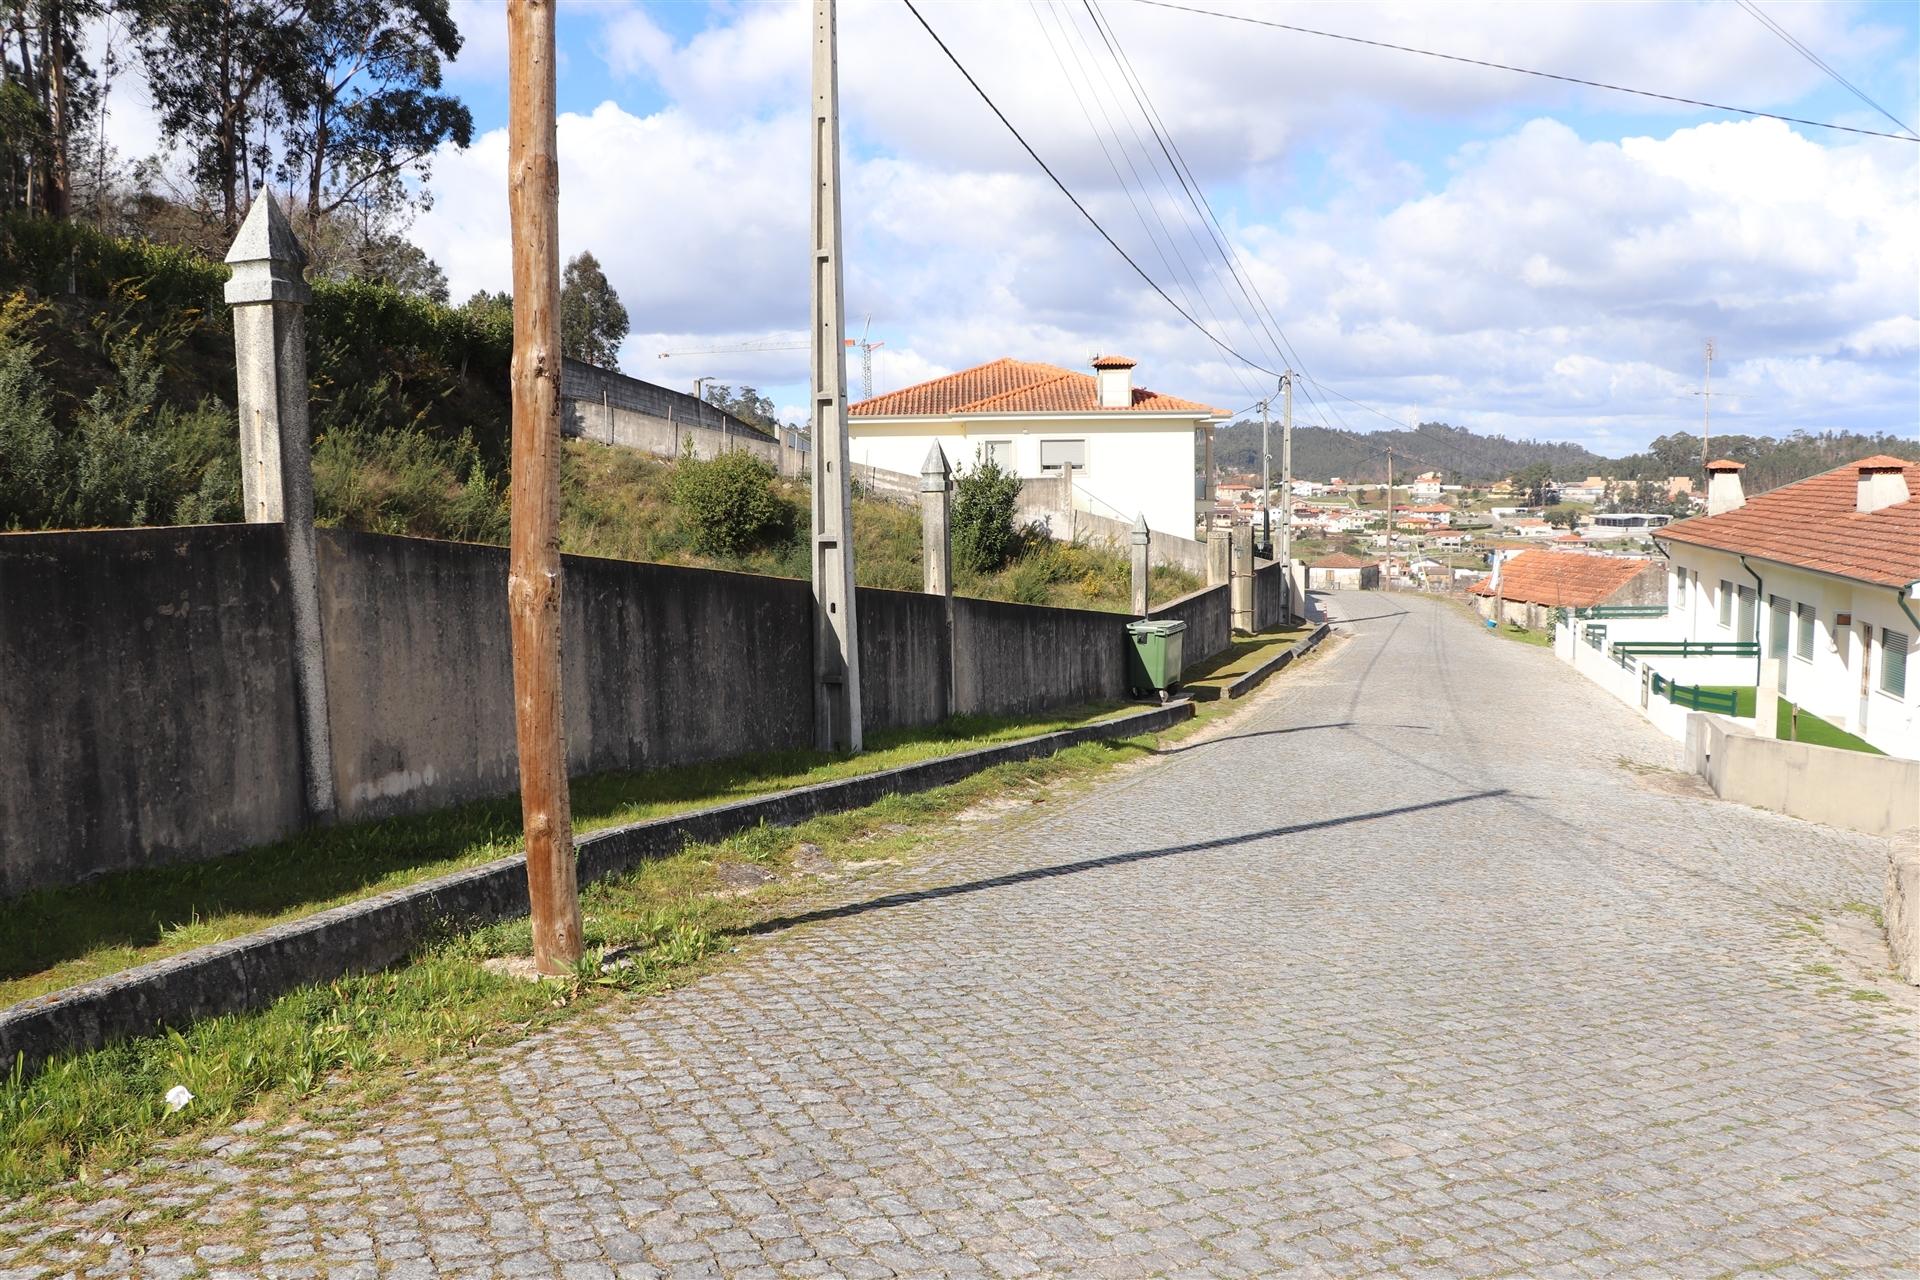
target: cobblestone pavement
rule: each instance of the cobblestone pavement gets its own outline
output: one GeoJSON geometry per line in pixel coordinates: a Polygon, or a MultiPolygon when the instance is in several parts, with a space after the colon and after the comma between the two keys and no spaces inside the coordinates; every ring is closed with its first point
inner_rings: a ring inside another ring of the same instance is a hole
{"type": "Polygon", "coordinates": [[[605,1019],[563,1027],[414,1088],[354,1133],[309,1133],[237,1160],[244,1138],[181,1175],[214,1205],[264,1205],[264,1231],[246,1244],[161,1245],[107,1273],[371,1276],[1266,1276],[1913,1275],[1920,1247],[1914,1190],[1920,1169],[1919,1036],[1909,1005],[1862,999],[1809,918],[1878,899],[1883,844],[1652,785],[1622,761],[1672,767],[1674,746],[1545,653],[1483,635],[1451,607],[1415,596],[1337,596],[1354,638],[1298,671],[1231,731],[1030,816],[982,824],[899,882],[780,932],[714,975],[605,1019]]]}

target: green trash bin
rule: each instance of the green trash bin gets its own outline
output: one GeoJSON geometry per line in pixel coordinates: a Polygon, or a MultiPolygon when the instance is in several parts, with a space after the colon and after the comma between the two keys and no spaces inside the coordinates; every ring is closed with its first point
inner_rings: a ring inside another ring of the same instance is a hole
{"type": "Polygon", "coordinates": [[[1188,626],[1183,620],[1135,620],[1128,624],[1128,684],[1133,696],[1141,697],[1157,691],[1163,701],[1178,684],[1183,665],[1184,633],[1188,626]]]}

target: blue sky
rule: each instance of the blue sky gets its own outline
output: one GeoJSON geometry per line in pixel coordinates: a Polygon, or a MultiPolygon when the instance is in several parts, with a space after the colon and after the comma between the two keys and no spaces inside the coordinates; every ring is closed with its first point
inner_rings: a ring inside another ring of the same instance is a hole
{"type": "MultiPolygon", "coordinates": [[[[1624,452],[1698,423],[1701,341],[1717,340],[1715,417],[1724,430],[1762,433],[1838,427],[1920,434],[1920,146],[1659,103],[1112,0],[1099,5],[1309,374],[1399,421],[1417,417],[1624,452]]],[[[701,374],[756,384],[797,416],[806,393],[800,352],[657,359],[658,351],[734,344],[805,327],[806,9],[800,4],[562,3],[562,249],[599,255],[634,318],[622,364],[635,375],[679,384],[701,374]]],[[[842,0],[841,19],[849,324],[873,312],[880,391],[1006,354],[1078,367],[1098,349],[1135,355],[1142,384],[1237,409],[1271,385],[1266,375],[1238,368],[1147,290],[1044,180],[895,0],[842,0]]],[[[1558,5],[1199,2],[1206,6],[1820,120],[1892,129],[1733,3],[1558,5]]],[[[1083,6],[1009,0],[927,0],[928,19],[1119,240],[1222,338],[1270,367],[1279,362],[1187,238],[1195,218],[1148,178],[1147,231],[1096,142],[1106,120],[1129,149],[1118,82],[1083,6]],[[1156,210],[1188,262],[1157,241],[1156,210]],[[1106,106],[1090,125],[1073,90],[1106,106]],[[1198,287],[1175,287],[1184,264],[1198,287]]],[[[439,158],[416,237],[448,271],[457,294],[505,285],[503,25],[497,5],[456,0],[469,45],[449,79],[476,111],[476,146],[439,158]]],[[[1909,124],[1920,117],[1920,5],[1771,3],[1764,10],[1909,124]]],[[[1375,414],[1329,397],[1352,430],[1386,425],[1375,414]]]]}

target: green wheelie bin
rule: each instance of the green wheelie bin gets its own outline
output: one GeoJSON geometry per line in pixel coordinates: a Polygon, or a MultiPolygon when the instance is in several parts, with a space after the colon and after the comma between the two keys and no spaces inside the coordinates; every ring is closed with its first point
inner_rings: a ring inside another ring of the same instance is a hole
{"type": "Polygon", "coordinates": [[[1184,621],[1147,619],[1128,622],[1128,685],[1133,697],[1144,697],[1156,692],[1163,702],[1178,684],[1183,664],[1184,635],[1187,625],[1184,621]]]}

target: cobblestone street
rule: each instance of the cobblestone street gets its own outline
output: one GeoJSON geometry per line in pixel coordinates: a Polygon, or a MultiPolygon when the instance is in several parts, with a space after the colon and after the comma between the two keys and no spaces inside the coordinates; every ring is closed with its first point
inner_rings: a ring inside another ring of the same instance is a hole
{"type": "Polygon", "coordinates": [[[1222,736],[1182,745],[1071,800],[970,826],[936,856],[781,929],[693,985],[495,1052],[484,1064],[422,1079],[357,1131],[319,1134],[185,1173],[187,1215],[205,1200],[264,1205],[265,1233],[242,1244],[157,1242],[132,1268],[150,1275],[721,1277],[1044,1276],[1904,1276],[1920,1269],[1920,1036],[1910,1004],[1869,990],[1826,937],[1827,922],[1880,899],[1884,843],[1697,796],[1674,775],[1678,747],[1541,650],[1493,639],[1443,601],[1356,592],[1331,598],[1349,638],[1291,673],[1222,736]]]}

